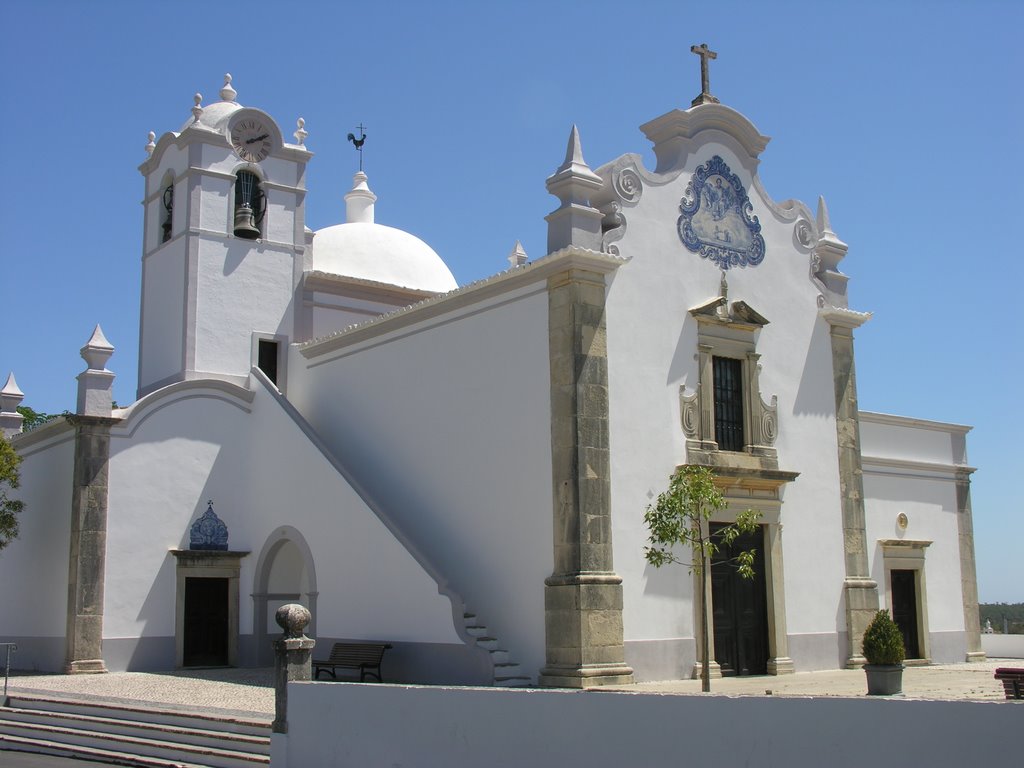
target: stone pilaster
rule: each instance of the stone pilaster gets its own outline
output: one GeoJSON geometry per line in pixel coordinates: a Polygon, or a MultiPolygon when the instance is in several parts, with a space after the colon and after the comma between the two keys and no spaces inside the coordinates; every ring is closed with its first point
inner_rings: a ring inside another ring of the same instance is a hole
{"type": "Polygon", "coordinates": [[[956,473],[957,514],[962,597],[964,614],[966,642],[966,662],[985,661],[986,655],[981,645],[975,554],[973,534],[973,520],[970,495],[970,471],[964,470],[956,473]]]}
{"type": "Polygon", "coordinates": [[[66,672],[71,673],[107,672],[102,656],[103,612],[108,492],[108,470],[110,439],[110,426],[119,420],[111,418],[74,415],[66,418],[75,428],[74,482],[72,498],[66,633],[66,672]]]}
{"type": "Polygon", "coordinates": [[[861,648],[864,631],[878,609],[879,601],[877,583],[869,577],[857,397],[854,360],[853,329],[866,320],[868,315],[844,309],[834,309],[824,314],[830,325],[835,393],[841,504],[845,562],[844,592],[847,632],[847,668],[855,668],[865,663],[861,648]]]}
{"type": "Polygon", "coordinates": [[[621,578],[613,571],[609,464],[608,389],[604,276],[581,269],[572,268],[549,280],[549,341],[551,377],[554,557],[554,572],[545,582],[546,666],[541,670],[540,685],[576,688],[632,682],[632,669],[624,663],[621,578]]]}

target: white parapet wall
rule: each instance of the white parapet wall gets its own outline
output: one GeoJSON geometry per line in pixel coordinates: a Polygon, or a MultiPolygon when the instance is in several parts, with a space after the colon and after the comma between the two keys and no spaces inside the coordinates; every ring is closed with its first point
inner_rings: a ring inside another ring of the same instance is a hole
{"type": "Polygon", "coordinates": [[[1024,659],[1024,635],[1018,634],[981,634],[982,648],[985,652],[987,657],[991,659],[1005,658],[1024,659]]]}
{"type": "Polygon", "coordinates": [[[883,768],[912,765],[1009,764],[1012,741],[1020,726],[1022,710],[1013,703],[852,698],[738,697],[528,689],[447,688],[335,683],[291,683],[288,692],[288,735],[274,735],[272,768],[346,767],[368,768],[402,766],[450,768],[486,765],[490,768],[587,766],[591,768],[635,766],[730,765],[849,768],[883,768]]]}

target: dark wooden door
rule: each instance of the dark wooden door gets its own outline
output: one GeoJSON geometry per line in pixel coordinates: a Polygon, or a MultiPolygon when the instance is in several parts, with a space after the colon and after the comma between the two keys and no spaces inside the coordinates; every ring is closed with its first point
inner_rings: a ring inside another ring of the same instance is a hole
{"type": "Polygon", "coordinates": [[[185,615],[183,645],[183,666],[225,666],[229,664],[228,653],[228,578],[185,578],[185,615]]]}
{"type": "MultiPolygon", "coordinates": [[[[711,572],[715,659],[720,665],[723,676],[767,674],[768,648],[766,585],[763,534],[760,526],[754,533],[739,536],[730,548],[722,548],[716,556],[711,572]],[[752,580],[741,578],[733,565],[728,562],[737,552],[756,549],[754,564],[755,576],[752,580]]],[[[712,532],[720,529],[722,525],[711,525],[712,532]]]]}
{"type": "Polygon", "coordinates": [[[912,659],[921,658],[919,639],[915,570],[897,570],[893,569],[891,573],[891,585],[892,617],[902,633],[906,658],[912,659]]]}

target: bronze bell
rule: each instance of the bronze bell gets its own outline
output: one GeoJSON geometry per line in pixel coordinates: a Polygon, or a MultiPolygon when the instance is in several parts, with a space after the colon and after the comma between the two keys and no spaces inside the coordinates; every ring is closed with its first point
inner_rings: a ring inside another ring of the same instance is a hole
{"type": "Polygon", "coordinates": [[[255,224],[255,216],[251,207],[248,203],[244,203],[235,210],[234,223],[234,235],[239,238],[251,240],[258,239],[261,235],[259,228],[255,224]]]}

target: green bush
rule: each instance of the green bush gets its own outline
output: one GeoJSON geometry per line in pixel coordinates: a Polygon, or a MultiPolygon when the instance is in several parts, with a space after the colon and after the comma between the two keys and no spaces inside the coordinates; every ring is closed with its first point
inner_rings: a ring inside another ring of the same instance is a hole
{"type": "Polygon", "coordinates": [[[886,610],[879,610],[865,631],[862,647],[863,654],[869,664],[888,665],[901,664],[905,657],[905,652],[902,635],[899,628],[886,610]]]}

